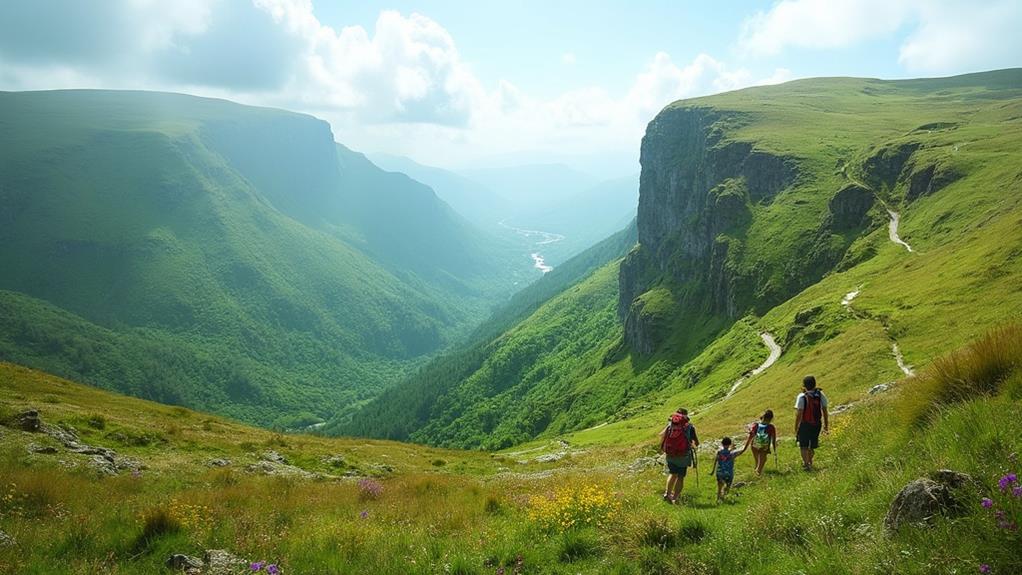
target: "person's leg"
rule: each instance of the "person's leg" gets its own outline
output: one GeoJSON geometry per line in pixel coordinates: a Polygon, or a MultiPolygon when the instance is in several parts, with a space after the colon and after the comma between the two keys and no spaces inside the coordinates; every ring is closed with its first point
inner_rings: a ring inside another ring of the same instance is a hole
{"type": "Polygon", "coordinates": [[[678,478],[676,482],[674,487],[673,498],[676,502],[680,496],[680,494],[683,489],[684,484],[685,480],[685,473],[680,473],[682,474],[678,474],[678,478]]]}
{"type": "Polygon", "coordinates": [[[677,475],[671,472],[668,477],[667,482],[664,493],[665,498],[669,497],[673,490],[677,479],[677,475]]]}
{"type": "Polygon", "coordinates": [[[733,478],[728,477],[724,482],[724,485],[723,498],[726,498],[729,493],[732,484],[733,478]]]}
{"type": "Polygon", "coordinates": [[[724,485],[724,480],[720,478],[717,478],[717,500],[719,501],[723,499],[724,485]]]}

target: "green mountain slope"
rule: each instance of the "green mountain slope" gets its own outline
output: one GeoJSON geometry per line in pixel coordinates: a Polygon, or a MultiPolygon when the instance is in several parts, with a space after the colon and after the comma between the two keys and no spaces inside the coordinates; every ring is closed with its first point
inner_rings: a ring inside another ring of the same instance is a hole
{"type": "Polygon", "coordinates": [[[471,228],[424,186],[401,175],[382,172],[360,155],[335,145],[327,123],[308,116],[180,95],[132,92],[71,91],[0,94],[0,285],[5,312],[0,328],[3,356],[97,385],[228,414],[264,424],[307,410],[322,418],[373,394],[422,356],[433,353],[477,324],[493,303],[506,296],[519,273],[502,265],[503,246],[471,228]]]}
{"type": "MultiPolygon", "coordinates": [[[[928,359],[1022,313],[1022,225],[1022,157],[1022,70],[1006,70],[944,79],[890,81],[844,78],[806,80],[679,102],[667,107],[649,126],[643,142],[637,246],[617,268],[607,269],[552,300],[574,313],[569,322],[550,309],[505,330],[489,357],[508,377],[495,378],[489,365],[456,374],[462,399],[443,403],[409,438],[446,445],[493,447],[577,430],[570,440],[582,443],[635,443],[659,425],[666,411],[685,404],[698,413],[697,422],[711,431],[733,433],[768,406],[780,411],[796,393],[803,374],[815,372],[838,404],[857,402],[871,387],[903,376],[893,353],[895,344],[909,364],[924,365],[928,359]],[[770,332],[783,349],[778,363],[734,385],[768,358],[759,332],[770,332]],[[592,323],[603,316],[605,298],[617,291],[619,321],[592,323]],[[901,236],[914,251],[889,240],[890,211],[899,214],[901,236]],[[550,390],[548,403],[534,401],[521,389],[550,390]],[[851,305],[841,305],[843,296],[858,289],[860,293],[851,305]],[[584,315],[575,296],[592,296],[584,315]]],[[[447,387],[437,390],[438,397],[459,397],[447,387]]]]}
{"type": "Polygon", "coordinates": [[[564,392],[583,379],[577,371],[579,353],[587,360],[596,360],[621,338],[615,329],[616,263],[634,245],[636,234],[634,221],[627,228],[568,261],[517,294],[478,329],[463,348],[436,359],[408,379],[357,411],[350,420],[341,420],[327,428],[328,432],[438,443],[451,446],[505,447],[516,441],[524,441],[549,425],[552,415],[566,410],[564,392]],[[504,421],[500,434],[487,435],[500,420],[504,421]],[[511,414],[520,416],[512,421],[511,414]]]}

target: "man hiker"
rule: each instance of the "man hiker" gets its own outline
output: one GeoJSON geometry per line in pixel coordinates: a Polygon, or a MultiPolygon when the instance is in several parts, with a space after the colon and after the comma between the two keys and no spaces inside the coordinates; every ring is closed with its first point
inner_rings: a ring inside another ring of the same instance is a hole
{"type": "Polygon", "coordinates": [[[816,380],[814,376],[810,375],[803,379],[803,391],[797,396],[795,405],[796,413],[795,431],[802,457],[804,470],[808,471],[812,470],[815,450],[819,445],[819,438],[821,430],[828,432],[829,426],[828,401],[822,390],[818,389],[816,380]]]}
{"type": "Polygon", "coordinates": [[[686,409],[682,408],[670,416],[668,424],[660,435],[661,439],[660,448],[661,452],[665,453],[667,469],[669,475],[663,497],[668,503],[676,504],[683,488],[688,467],[694,466],[694,450],[699,444],[694,427],[690,424],[686,409]]]}

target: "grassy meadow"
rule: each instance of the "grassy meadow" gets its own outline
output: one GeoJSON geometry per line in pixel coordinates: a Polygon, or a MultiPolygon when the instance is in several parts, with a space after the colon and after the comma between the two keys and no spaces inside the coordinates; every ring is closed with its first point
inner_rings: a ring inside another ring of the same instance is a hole
{"type": "Polygon", "coordinates": [[[493,453],[445,450],[399,443],[276,434],[194,412],[110,394],[13,365],[0,365],[0,396],[5,424],[22,408],[38,407],[45,423],[73,425],[84,443],[112,448],[145,464],[140,472],[101,477],[71,453],[29,454],[27,444],[48,442],[45,436],[0,427],[0,527],[15,543],[0,548],[0,573],[160,573],[170,553],[201,555],[204,549],[225,549],[246,560],[278,564],[283,573],[755,573],[970,573],[987,563],[996,574],[1022,570],[1018,529],[998,525],[998,510],[1015,522],[1022,520],[1022,499],[997,486],[1002,476],[1022,470],[1022,327],[1002,329],[933,363],[917,377],[900,380],[890,392],[865,399],[835,418],[818,456],[818,471],[807,475],[797,467],[798,452],[781,424],[782,444],[763,477],[753,476],[750,454],[738,458],[736,488],[730,500],[718,505],[707,464],[715,442],[704,432],[703,466],[689,475],[681,506],[668,506],[659,497],[664,479],[660,467],[647,465],[654,451],[651,439],[628,445],[569,445],[559,461],[538,462],[535,457],[561,447],[493,453]],[[908,481],[944,467],[971,474],[977,483],[959,493],[963,513],[888,534],[882,521],[892,498],[908,481]],[[319,476],[268,476],[246,468],[272,449],[294,466],[319,476]],[[231,460],[225,468],[208,467],[212,458],[231,460]],[[980,505],[983,496],[994,501],[991,510],[980,505]]]}

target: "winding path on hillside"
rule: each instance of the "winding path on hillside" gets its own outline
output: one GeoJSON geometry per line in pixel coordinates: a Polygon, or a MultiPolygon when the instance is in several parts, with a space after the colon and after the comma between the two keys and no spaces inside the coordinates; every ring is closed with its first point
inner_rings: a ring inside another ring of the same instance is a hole
{"type": "Polygon", "coordinates": [[[898,232],[900,221],[900,214],[888,208],[887,211],[890,217],[889,227],[888,225],[889,233],[889,239],[894,243],[902,246],[910,253],[914,251],[912,247],[900,237],[898,232]]]}
{"type": "Polygon", "coordinates": [[[776,363],[782,353],[782,349],[776,342],[774,337],[768,332],[760,332],[760,336],[764,344],[769,350],[769,354],[765,361],[759,366],[737,380],[735,382],[722,400],[728,399],[749,379],[761,373],[776,363]]]}
{"type": "Polygon", "coordinates": [[[897,342],[890,334],[889,325],[883,318],[875,317],[868,313],[853,307],[851,305],[855,298],[861,293],[864,286],[860,285],[853,291],[849,292],[842,298],[840,303],[855,317],[860,319],[876,321],[880,323],[883,331],[891,343],[891,352],[896,361],[898,367],[905,376],[911,377],[915,376],[914,366],[907,364],[903,355],[897,342]]]}

